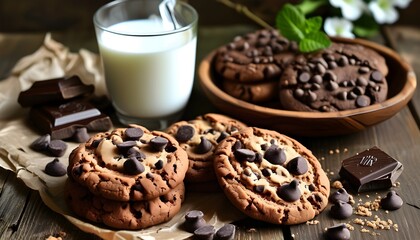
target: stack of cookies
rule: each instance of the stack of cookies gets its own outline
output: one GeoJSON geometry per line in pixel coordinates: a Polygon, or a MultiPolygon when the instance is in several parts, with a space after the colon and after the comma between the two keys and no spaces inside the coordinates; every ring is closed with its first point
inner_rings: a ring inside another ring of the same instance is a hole
{"type": "Polygon", "coordinates": [[[188,166],[188,158],[186,153],[171,135],[158,131],[150,131],[142,126],[133,125],[128,128],[118,128],[111,132],[99,133],[72,151],[69,158],[69,165],[67,171],[69,179],[66,185],[66,200],[73,211],[78,215],[91,221],[104,224],[110,227],[120,229],[141,229],[170,220],[180,209],[185,192],[183,183],[188,166]]]}
{"type": "Polygon", "coordinates": [[[388,68],[383,57],[372,49],[355,44],[332,43],[330,47],[314,53],[303,54],[296,50],[296,42],[290,42],[279,35],[276,30],[260,30],[244,36],[238,36],[230,43],[219,48],[216,53],[213,67],[220,81],[220,85],[224,91],[232,96],[242,100],[266,106],[295,111],[328,112],[339,111],[364,107],[386,100],[388,88],[386,77],[388,73],[388,68]]]}

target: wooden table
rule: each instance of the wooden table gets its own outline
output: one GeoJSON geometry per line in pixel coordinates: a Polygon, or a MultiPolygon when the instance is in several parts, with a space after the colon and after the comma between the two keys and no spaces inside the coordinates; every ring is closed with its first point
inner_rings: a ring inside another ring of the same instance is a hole
{"type": "MultiPolygon", "coordinates": [[[[322,234],[325,228],[341,222],[350,222],[355,229],[351,231],[352,239],[418,239],[420,232],[420,167],[418,163],[420,159],[420,133],[419,129],[420,121],[420,95],[418,90],[409,105],[396,115],[388,120],[362,132],[344,136],[315,138],[296,138],[313,151],[319,159],[331,180],[337,179],[340,161],[366,149],[376,145],[403,163],[405,169],[399,179],[400,185],[394,188],[404,200],[404,204],[401,209],[387,213],[382,210],[372,213],[384,220],[390,219],[398,225],[398,232],[393,229],[387,230],[375,230],[365,226],[369,233],[361,232],[361,226],[352,222],[356,218],[374,220],[373,216],[368,218],[355,215],[350,219],[345,221],[332,220],[325,211],[314,219],[320,222],[315,222],[293,226],[278,226],[247,219],[235,223],[237,227],[236,239],[323,239],[322,234]]],[[[65,233],[64,239],[99,239],[96,236],[82,232],[60,215],[47,208],[41,200],[38,192],[29,189],[11,172],[0,168],[0,239],[44,239],[50,236],[58,236],[65,233]]],[[[5,78],[18,59],[36,50],[42,42],[44,34],[0,34],[0,75],[1,79],[5,78]]],[[[385,30],[382,35],[374,39],[395,49],[409,62],[420,77],[420,29],[401,27],[392,27],[385,30]]],[[[200,28],[199,35],[197,63],[211,50],[231,40],[235,35],[245,33],[253,29],[244,25],[227,27],[200,28]]],[[[54,33],[53,38],[69,46],[72,51],[76,51],[81,47],[97,51],[96,43],[93,34],[72,34],[54,33]]],[[[197,115],[216,110],[203,96],[196,83],[185,119],[191,119],[197,115]]],[[[379,191],[366,194],[355,195],[356,205],[373,199],[378,195],[384,196],[387,191],[379,191]]]]}

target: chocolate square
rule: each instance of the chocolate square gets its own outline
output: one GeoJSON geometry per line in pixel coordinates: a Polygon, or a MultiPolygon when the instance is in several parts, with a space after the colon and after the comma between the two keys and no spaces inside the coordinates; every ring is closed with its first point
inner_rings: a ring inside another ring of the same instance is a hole
{"type": "Polygon", "coordinates": [[[403,167],[401,163],[390,156],[377,147],[373,147],[342,161],[342,165],[339,174],[342,178],[348,182],[352,188],[359,192],[391,188],[403,170],[403,167]]]}

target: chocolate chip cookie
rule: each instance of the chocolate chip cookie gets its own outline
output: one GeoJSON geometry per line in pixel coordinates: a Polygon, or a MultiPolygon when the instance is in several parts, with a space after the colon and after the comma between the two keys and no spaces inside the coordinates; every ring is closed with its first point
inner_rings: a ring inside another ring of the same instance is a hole
{"type": "Polygon", "coordinates": [[[287,110],[322,112],[329,112],[360,108],[384,101],[387,97],[388,87],[385,77],[388,71],[384,58],[372,50],[359,45],[341,44],[335,43],[329,48],[314,54],[302,55],[295,58],[284,71],[280,79],[280,85],[279,96],[282,107],[287,110]]]}
{"type": "Polygon", "coordinates": [[[183,182],[188,166],[188,157],[186,152],[181,148],[176,140],[168,134],[158,131],[150,131],[143,127],[135,124],[128,128],[119,128],[112,131],[95,135],[90,140],[73,150],[69,158],[68,175],[72,177],[78,183],[86,187],[93,193],[108,199],[120,201],[139,200],[147,200],[152,199],[167,193],[183,182]]]}
{"type": "Polygon", "coordinates": [[[181,147],[187,152],[189,160],[189,167],[186,174],[185,180],[188,182],[202,182],[215,181],[215,177],[213,165],[213,153],[218,143],[231,134],[241,129],[246,127],[246,125],[232,118],[220,114],[210,113],[202,116],[198,116],[196,119],[188,121],[181,121],[174,124],[168,128],[166,132],[173,136],[179,143],[181,147]]]}
{"type": "Polygon", "coordinates": [[[275,89],[277,89],[277,84],[273,84],[277,81],[284,67],[294,56],[294,54],[297,50],[297,44],[286,39],[280,36],[277,30],[268,30],[264,29],[242,36],[238,36],[230,43],[218,49],[215,57],[214,64],[215,70],[221,78],[224,91],[233,96],[246,101],[255,102],[261,102],[270,100],[277,95],[275,89]]]}
{"type": "Polygon", "coordinates": [[[173,189],[159,197],[145,201],[119,201],[111,200],[92,194],[89,189],[69,179],[66,184],[66,201],[70,207],[77,215],[96,223],[102,223],[110,227],[120,229],[128,229],[132,230],[141,229],[168,221],[179,212],[184,196],[184,187],[183,183],[179,184],[173,189]]]}
{"type": "Polygon", "coordinates": [[[316,157],[310,151],[297,141],[277,132],[253,127],[249,127],[228,137],[220,143],[215,151],[215,170],[219,183],[225,194],[236,207],[247,215],[255,219],[277,224],[298,224],[312,219],[327,206],[330,189],[329,181],[316,157]]]}

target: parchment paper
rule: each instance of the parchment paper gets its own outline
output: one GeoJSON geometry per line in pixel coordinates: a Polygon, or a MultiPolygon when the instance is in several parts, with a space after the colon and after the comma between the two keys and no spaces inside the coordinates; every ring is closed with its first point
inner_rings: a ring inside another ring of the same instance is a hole
{"type": "MultiPolygon", "coordinates": [[[[40,135],[27,124],[27,111],[21,108],[17,101],[19,92],[28,89],[33,82],[57,77],[77,75],[87,84],[94,84],[96,96],[106,95],[100,61],[97,55],[86,50],[82,49],[77,53],[72,53],[63,45],[55,41],[47,34],[43,45],[34,53],[21,59],[16,65],[8,78],[0,81],[0,166],[16,173],[19,178],[30,188],[39,192],[44,203],[52,210],[61,214],[77,227],[86,232],[93,233],[104,239],[185,239],[192,235],[178,227],[184,220],[185,212],[193,209],[203,211],[208,223],[214,225],[216,229],[227,223],[244,218],[243,214],[234,208],[222,193],[186,193],[186,198],[179,213],[169,222],[158,225],[139,231],[119,231],[108,229],[102,225],[98,225],[87,222],[75,216],[67,207],[64,200],[64,186],[67,176],[53,177],[45,174],[44,169],[46,164],[55,158],[32,150],[28,147],[40,135]]],[[[66,154],[58,159],[67,167],[69,153],[79,144],[68,142],[68,148],[66,154]]]]}

